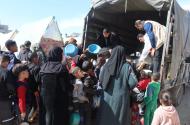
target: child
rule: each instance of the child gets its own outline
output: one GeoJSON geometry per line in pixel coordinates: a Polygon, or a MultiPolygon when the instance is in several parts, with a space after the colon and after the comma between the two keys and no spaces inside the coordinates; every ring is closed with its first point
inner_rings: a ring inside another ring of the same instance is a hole
{"type": "Polygon", "coordinates": [[[84,78],[84,74],[82,70],[78,67],[74,67],[73,69],[72,67],[72,73],[75,77],[76,78],[74,84],[73,96],[73,100],[74,108],[75,112],[79,112],[81,118],[80,123],[80,124],[84,125],[82,124],[87,125],[91,125],[85,122],[87,121],[86,118],[87,116],[85,111],[85,107],[86,103],[89,103],[89,101],[87,97],[86,97],[84,92],[83,89],[84,86],[82,80],[84,78]]]}
{"type": "Polygon", "coordinates": [[[93,121],[94,124],[96,120],[95,121],[96,117],[95,119],[96,114],[97,102],[98,96],[96,96],[98,93],[97,87],[98,87],[97,85],[98,81],[93,70],[93,64],[89,61],[84,61],[82,65],[82,69],[87,73],[84,80],[84,88],[85,96],[88,98],[89,102],[90,103],[86,104],[86,108],[87,112],[86,111],[88,117],[87,119],[89,124],[90,123],[93,121]]]}
{"type": "Polygon", "coordinates": [[[14,53],[18,51],[17,45],[15,41],[11,40],[7,40],[9,41],[6,41],[5,45],[7,49],[9,52],[8,51],[8,55],[10,58],[10,62],[8,66],[8,70],[10,70],[11,71],[15,64],[20,63],[20,60],[17,59],[14,53]]]}
{"type": "Polygon", "coordinates": [[[7,68],[10,60],[9,56],[4,55],[0,55],[0,112],[1,110],[0,115],[0,124],[1,122],[1,121],[6,119],[10,117],[10,114],[8,113],[11,113],[10,107],[9,105],[10,103],[8,98],[9,94],[7,83],[7,74],[8,76],[7,72],[8,74],[7,68]],[[2,111],[6,111],[6,113],[5,113],[2,111]]]}
{"type": "Polygon", "coordinates": [[[0,55],[0,100],[4,99],[4,98],[8,99],[8,95],[7,84],[7,77],[8,73],[7,68],[10,61],[10,60],[9,56],[5,55],[1,54],[3,55],[0,55]]]}
{"type": "Polygon", "coordinates": [[[5,97],[6,98],[8,99],[8,95],[7,84],[7,77],[8,73],[7,68],[10,61],[10,60],[9,56],[4,55],[0,55],[0,100],[5,97]]]}
{"type": "Polygon", "coordinates": [[[137,85],[137,88],[141,91],[145,92],[148,84],[151,82],[151,78],[149,77],[151,77],[150,73],[152,73],[146,70],[142,70],[140,73],[140,80],[137,85]]]}
{"type": "Polygon", "coordinates": [[[39,90],[38,90],[40,82],[39,83],[40,79],[39,76],[40,66],[39,66],[40,64],[38,56],[36,52],[32,52],[34,53],[28,53],[28,58],[29,62],[28,66],[30,75],[28,84],[29,86],[30,92],[29,92],[31,99],[31,107],[30,105],[31,110],[30,114],[32,114],[28,116],[29,118],[29,122],[33,122],[34,119],[36,115],[38,110],[39,110],[39,104],[38,106],[39,98],[39,90]]]}
{"type": "Polygon", "coordinates": [[[144,99],[144,103],[146,107],[144,118],[144,123],[145,121],[144,125],[151,125],[151,124],[153,117],[154,111],[156,110],[157,106],[158,95],[160,91],[160,81],[159,83],[160,74],[158,73],[153,73],[152,78],[152,82],[150,83],[149,84],[146,90],[144,99]]]}
{"type": "Polygon", "coordinates": [[[26,80],[29,78],[29,74],[28,67],[26,65],[22,64],[16,64],[13,69],[13,72],[16,77],[17,77],[17,81],[16,83],[17,87],[16,91],[17,90],[18,103],[20,112],[21,112],[21,120],[24,121],[26,120],[26,100],[27,96],[26,98],[27,90],[27,84],[26,80]]]}
{"type": "Polygon", "coordinates": [[[130,125],[134,125],[138,123],[139,123],[141,117],[139,117],[144,115],[144,104],[143,100],[144,98],[144,94],[146,90],[147,86],[151,81],[150,74],[150,72],[146,70],[142,70],[140,73],[140,80],[137,85],[133,90],[132,95],[132,113],[131,111],[132,115],[132,122],[131,120],[132,124],[130,125]]]}
{"type": "Polygon", "coordinates": [[[152,120],[152,125],[167,125],[165,124],[170,125],[180,125],[180,122],[178,114],[174,106],[172,106],[172,103],[170,93],[166,91],[162,91],[160,94],[159,98],[161,105],[159,108],[158,107],[154,113],[153,122],[152,120]]]}

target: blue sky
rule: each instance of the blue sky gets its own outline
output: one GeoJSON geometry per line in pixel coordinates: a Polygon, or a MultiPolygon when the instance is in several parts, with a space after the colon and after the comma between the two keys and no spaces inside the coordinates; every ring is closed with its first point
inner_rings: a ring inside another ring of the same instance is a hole
{"type": "MultiPolygon", "coordinates": [[[[18,28],[24,24],[27,23],[35,21],[51,16],[55,16],[58,22],[60,29],[63,34],[67,32],[69,33],[76,32],[81,32],[83,27],[83,23],[85,15],[87,14],[90,8],[91,4],[91,0],[1,0],[0,15],[0,23],[9,25],[10,29],[14,29],[18,28]]],[[[178,0],[178,1],[184,8],[189,9],[190,9],[190,0],[178,0]]]]}
{"type": "Polygon", "coordinates": [[[90,9],[90,4],[91,6],[90,0],[1,0],[0,15],[0,23],[9,25],[10,29],[13,29],[18,28],[24,24],[27,23],[35,21],[51,16],[55,16],[58,23],[62,32],[65,32],[66,29],[68,32],[72,32],[76,30],[76,32],[79,32],[83,26],[83,19],[90,9]]]}

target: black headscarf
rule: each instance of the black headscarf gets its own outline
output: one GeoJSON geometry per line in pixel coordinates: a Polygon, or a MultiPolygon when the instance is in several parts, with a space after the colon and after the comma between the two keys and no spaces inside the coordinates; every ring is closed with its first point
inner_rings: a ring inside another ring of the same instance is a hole
{"type": "Polygon", "coordinates": [[[49,52],[48,57],[48,61],[57,62],[61,62],[62,61],[62,57],[63,51],[60,47],[56,47],[52,48],[49,52]]]}
{"type": "Polygon", "coordinates": [[[102,83],[104,91],[106,89],[110,82],[109,82],[111,77],[116,77],[116,79],[119,75],[124,63],[126,62],[125,55],[125,51],[124,47],[120,46],[116,46],[115,49],[114,47],[111,53],[111,56],[108,61],[105,65],[103,69],[102,74],[100,78],[100,82],[102,83]]]}
{"type": "Polygon", "coordinates": [[[49,73],[58,74],[62,72],[65,72],[66,70],[62,64],[62,62],[61,64],[63,51],[60,47],[55,47],[53,48],[49,51],[48,60],[48,62],[44,63],[41,67],[40,73],[49,73]]]}

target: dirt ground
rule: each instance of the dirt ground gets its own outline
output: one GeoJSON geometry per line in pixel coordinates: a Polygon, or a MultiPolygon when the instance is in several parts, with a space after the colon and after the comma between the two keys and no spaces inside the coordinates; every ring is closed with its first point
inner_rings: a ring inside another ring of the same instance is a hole
{"type": "MultiPolygon", "coordinates": [[[[185,92],[182,98],[180,105],[176,107],[178,111],[180,117],[181,125],[190,125],[190,86],[186,86],[185,92]]],[[[6,113],[8,112],[4,110],[4,107],[2,111],[1,109],[2,112],[6,113]]],[[[38,125],[38,123],[33,123],[35,124],[30,124],[33,125],[38,125]]]]}
{"type": "Polygon", "coordinates": [[[190,86],[186,86],[185,89],[185,93],[182,99],[181,103],[177,108],[178,112],[180,117],[181,125],[190,125],[190,86]]]}

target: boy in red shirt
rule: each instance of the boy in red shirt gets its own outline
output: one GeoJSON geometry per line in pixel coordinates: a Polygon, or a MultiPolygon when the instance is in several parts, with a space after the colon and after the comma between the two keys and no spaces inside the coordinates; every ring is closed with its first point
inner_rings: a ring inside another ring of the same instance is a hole
{"type": "MultiPolygon", "coordinates": [[[[142,93],[139,99],[141,100],[142,98],[143,100],[144,94],[148,85],[151,81],[151,74],[152,72],[148,70],[142,70],[140,73],[140,79],[137,85],[133,90],[134,92],[138,94],[142,93]]],[[[138,105],[139,110],[139,114],[142,115],[143,114],[143,110],[144,104],[143,102],[138,105]]]]}
{"type": "Polygon", "coordinates": [[[140,80],[137,85],[137,88],[141,91],[145,92],[148,84],[151,82],[151,71],[147,70],[145,70],[141,71],[140,75],[141,73],[140,80]]]}
{"type": "Polygon", "coordinates": [[[21,113],[21,120],[26,120],[26,101],[27,85],[27,79],[29,78],[29,74],[28,67],[26,65],[22,64],[16,64],[13,69],[13,72],[16,77],[17,75],[17,83],[16,81],[17,90],[16,88],[18,100],[19,109],[21,113]]]}

